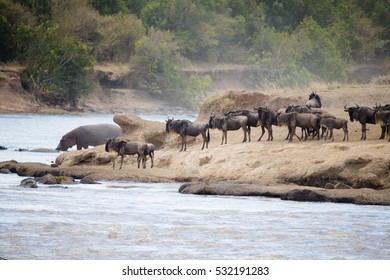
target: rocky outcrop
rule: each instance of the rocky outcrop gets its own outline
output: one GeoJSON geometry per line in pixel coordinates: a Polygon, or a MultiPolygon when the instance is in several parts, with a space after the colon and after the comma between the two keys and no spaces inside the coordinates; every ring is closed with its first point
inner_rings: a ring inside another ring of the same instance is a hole
{"type": "Polygon", "coordinates": [[[348,203],[374,205],[390,205],[390,190],[388,189],[378,191],[371,189],[362,189],[358,191],[350,189],[334,189],[330,190],[324,189],[320,189],[313,187],[303,187],[290,185],[272,186],[263,186],[256,184],[252,184],[236,182],[199,182],[185,183],[179,188],[179,192],[183,194],[212,195],[248,196],[262,196],[266,197],[279,198],[283,200],[289,200],[305,202],[323,202],[348,203]]]}
{"type": "Polygon", "coordinates": [[[135,115],[131,114],[115,114],[113,120],[120,126],[122,130],[122,135],[119,137],[121,138],[133,141],[136,141],[155,144],[154,145],[156,149],[161,149],[165,142],[167,134],[165,131],[165,124],[160,122],[155,121],[151,121],[145,120],[135,115]]]}
{"type": "Polygon", "coordinates": [[[48,185],[65,184],[75,184],[75,180],[71,177],[67,176],[55,176],[51,174],[48,174],[41,177],[36,178],[37,182],[41,183],[42,184],[48,185]]]}

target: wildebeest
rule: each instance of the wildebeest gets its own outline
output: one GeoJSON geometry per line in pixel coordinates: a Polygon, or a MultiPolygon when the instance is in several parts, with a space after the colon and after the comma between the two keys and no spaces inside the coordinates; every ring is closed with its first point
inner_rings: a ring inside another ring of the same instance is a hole
{"type": "Polygon", "coordinates": [[[348,121],[344,119],[334,118],[321,118],[320,123],[321,126],[327,128],[327,131],[325,137],[325,142],[328,136],[328,132],[330,132],[329,139],[332,139],[330,140],[334,141],[333,133],[333,129],[340,129],[342,128],[344,132],[344,136],[343,141],[345,141],[345,138],[348,142],[348,129],[347,125],[348,121]]]}
{"type": "Polygon", "coordinates": [[[348,107],[344,106],[344,111],[349,113],[350,120],[352,123],[355,119],[356,120],[360,122],[362,127],[361,129],[362,133],[361,140],[366,140],[366,125],[369,124],[376,124],[375,117],[376,110],[373,109],[368,107],[362,106],[364,107],[359,107],[357,104],[356,107],[352,107],[346,108],[348,107]]]}
{"type": "Polygon", "coordinates": [[[262,132],[261,136],[259,137],[258,141],[260,141],[265,132],[265,127],[261,120],[258,117],[258,113],[252,112],[248,110],[241,109],[241,110],[230,111],[224,114],[224,115],[228,117],[241,116],[246,116],[248,119],[248,126],[253,127],[257,127],[260,125],[262,132]]]}
{"type": "Polygon", "coordinates": [[[122,168],[124,155],[138,155],[137,160],[138,168],[140,168],[140,164],[142,159],[143,168],[146,168],[146,155],[145,151],[147,144],[143,143],[126,141],[113,138],[109,138],[111,139],[108,139],[105,145],[105,151],[108,152],[113,151],[117,152],[117,154],[113,162],[113,169],[115,169],[115,161],[118,156],[121,156],[121,160],[120,169],[122,168]]]}
{"type": "Polygon", "coordinates": [[[153,144],[149,143],[147,143],[144,151],[145,159],[145,163],[147,160],[147,156],[149,156],[151,160],[151,168],[153,168],[154,164],[154,156],[155,148],[153,144]]]}
{"type": "MultiPolygon", "coordinates": [[[[296,134],[296,127],[300,127],[304,129],[311,128],[315,131],[318,138],[319,140],[319,118],[314,114],[303,114],[295,112],[291,112],[293,113],[279,113],[277,117],[277,121],[279,126],[283,126],[284,125],[288,127],[289,133],[287,139],[291,142],[294,135],[300,140],[301,140],[296,134]]],[[[306,135],[305,140],[308,139],[306,135]]]]}
{"type": "Polygon", "coordinates": [[[306,107],[307,106],[310,108],[321,108],[322,106],[321,99],[319,95],[314,91],[311,91],[313,92],[309,95],[309,99],[306,103],[306,107]]]}
{"type": "Polygon", "coordinates": [[[221,118],[216,117],[214,114],[210,116],[209,123],[209,127],[212,129],[216,128],[220,130],[222,130],[222,137],[221,146],[223,143],[225,139],[225,144],[227,144],[227,131],[230,130],[237,130],[241,128],[243,129],[244,133],[244,138],[242,142],[246,142],[247,140],[247,134],[248,132],[248,137],[250,142],[250,127],[248,124],[248,118],[245,116],[225,117],[227,116],[225,116],[221,118]]]}
{"type": "Polygon", "coordinates": [[[107,139],[110,138],[117,137],[121,133],[121,129],[117,125],[107,124],[99,124],[97,125],[87,125],[81,126],[65,134],[61,139],[56,149],[62,151],[66,151],[73,146],[77,144],[77,150],[86,149],[90,146],[96,146],[100,145],[105,144],[107,139]]]}
{"type": "Polygon", "coordinates": [[[379,139],[384,139],[386,132],[389,134],[389,142],[390,140],[390,104],[388,104],[384,106],[378,105],[377,105],[373,108],[377,111],[375,114],[375,120],[377,124],[380,124],[382,130],[381,135],[379,139]]]}
{"type": "Polygon", "coordinates": [[[259,139],[257,140],[259,141],[261,140],[265,132],[264,127],[267,129],[268,133],[268,137],[267,141],[272,141],[273,139],[273,134],[272,125],[277,125],[277,116],[278,112],[275,110],[270,109],[266,107],[265,108],[261,107],[256,107],[254,108],[258,113],[258,120],[262,127],[262,133],[259,139]]]}
{"type": "MultiPolygon", "coordinates": [[[[285,111],[287,113],[295,112],[302,113],[306,113],[315,114],[320,118],[327,117],[331,118],[335,118],[334,116],[321,109],[317,108],[311,108],[306,105],[301,106],[299,105],[288,105],[288,106],[285,111]]],[[[305,131],[306,134],[309,134],[313,132],[314,131],[310,131],[310,129],[302,129],[302,138],[305,131]]],[[[321,134],[321,138],[327,129],[323,127],[322,133],[321,134]]],[[[315,135],[314,133],[313,138],[315,135]]]]}
{"type": "Polygon", "coordinates": [[[201,134],[203,139],[203,144],[201,150],[203,150],[206,143],[206,148],[208,148],[208,144],[210,140],[209,127],[208,123],[202,123],[192,122],[188,120],[176,120],[167,118],[169,119],[166,122],[166,132],[168,133],[173,131],[181,136],[182,142],[182,146],[180,151],[186,151],[187,136],[191,136],[195,137],[201,134]]]}

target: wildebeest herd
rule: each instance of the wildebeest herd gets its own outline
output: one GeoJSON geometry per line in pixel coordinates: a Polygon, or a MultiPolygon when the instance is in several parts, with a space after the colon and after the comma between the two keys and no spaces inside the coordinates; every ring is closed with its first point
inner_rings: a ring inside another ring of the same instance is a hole
{"type": "MultiPolygon", "coordinates": [[[[227,112],[221,118],[211,113],[208,123],[192,122],[188,120],[177,120],[168,118],[165,129],[167,133],[173,132],[179,135],[181,139],[181,151],[186,151],[187,145],[187,136],[196,137],[201,134],[203,139],[202,149],[207,148],[210,141],[210,129],[217,129],[222,131],[222,138],[221,145],[227,144],[227,131],[243,129],[244,137],[242,142],[251,141],[251,127],[261,127],[261,134],[258,141],[262,139],[267,129],[269,142],[273,140],[273,133],[272,126],[286,126],[288,130],[285,140],[292,141],[294,136],[300,141],[306,141],[309,137],[314,138],[334,141],[334,129],[342,129],[344,133],[343,141],[348,140],[348,123],[346,119],[338,118],[322,109],[321,97],[314,90],[309,96],[309,100],[303,105],[290,105],[286,108],[276,110],[266,107],[254,107],[253,111],[241,109],[227,112]],[[301,128],[301,136],[296,135],[296,127],[301,128]]],[[[122,167],[124,155],[137,155],[138,169],[142,161],[142,167],[146,168],[147,156],[151,158],[151,168],[153,164],[155,146],[150,143],[142,143],[117,139],[119,133],[118,128],[109,127],[111,137],[107,141],[106,134],[102,132],[102,124],[95,127],[88,126],[88,130],[95,129],[100,132],[94,132],[94,141],[90,145],[105,144],[105,152],[115,151],[117,153],[112,167],[115,168],[115,160],[119,155],[121,159],[120,169],[122,167]]],[[[373,108],[356,106],[348,107],[344,106],[344,111],[348,113],[350,122],[357,121],[361,123],[361,140],[366,140],[367,124],[379,124],[381,128],[380,139],[384,139],[387,132],[390,141],[390,103],[384,106],[376,104],[373,108]]],[[[89,143],[78,143],[85,138],[83,133],[76,133],[87,129],[80,127],[64,135],[58,146],[57,150],[67,150],[69,146],[77,145],[77,150],[89,143]]]]}
{"type": "MultiPolygon", "coordinates": [[[[166,132],[174,131],[180,135],[182,140],[182,147],[180,151],[186,150],[186,136],[196,136],[202,133],[203,139],[202,150],[206,142],[206,148],[210,139],[208,129],[217,129],[222,130],[222,139],[221,144],[227,144],[227,131],[242,129],[244,133],[243,142],[251,141],[251,127],[261,127],[261,134],[258,140],[260,142],[267,129],[268,133],[268,137],[267,141],[273,141],[273,133],[272,126],[286,126],[288,129],[286,140],[292,141],[294,136],[300,141],[309,139],[309,137],[314,138],[334,141],[334,129],[342,129],[344,133],[343,141],[348,140],[348,122],[346,119],[338,118],[322,109],[321,97],[314,90],[309,96],[309,100],[303,105],[290,105],[286,108],[277,110],[266,107],[253,107],[254,111],[241,109],[227,112],[224,116],[218,117],[214,114],[211,115],[208,123],[193,123],[187,120],[177,120],[169,119],[166,122],[166,132]],[[301,136],[296,135],[296,127],[301,128],[301,136]],[[197,130],[195,134],[192,127],[201,127],[203,130],[197,130]]],[[[384,139],[386,133],[389,134],[389,142],[390,140],[390,105],[381,106],[376,104],[373,108],[356,106],[352,107],[344,107],[344,111],[348,112],[350,121],[360,121],[362,128],[362,135],[361,140],[366,140],[366,124],[380,124],[382,131],[380,139],[384,139]]]]}

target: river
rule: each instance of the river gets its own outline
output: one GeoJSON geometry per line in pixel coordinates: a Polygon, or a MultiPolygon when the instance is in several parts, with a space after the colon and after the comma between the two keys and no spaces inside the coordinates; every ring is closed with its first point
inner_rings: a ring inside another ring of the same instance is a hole
{"type": "MultiPolygon", "coordinates": [[[[316,259],[324,260],[333,259],[390,259],[390,208],[382,206],[367,206],[348,204],[318,203],[306,203],[259,197],[232,197],[185,195],[178,193],[179,183],[102,182],[91,185],[64,185],[62,189],[41,185],[35,189],[25,189],[17,186],[23,178],[13,174],[0,174],[0,257],[8,259],[203,259],[293,259],[297,260],[316,259]]],[[[112,123],[113,115],[72,116],[60,115],[0,115],[0,144],[9,150],[0,151],[0,161],[14,159],[20,161],[33,161],[49,163],[59,154],[52,154],[14,151],[15,149],[54,148],[63,134],[76,127],[85,124],[112,123]]],[[[144,118],[163,121],[166,116],[143,116],[144,118]]]]}

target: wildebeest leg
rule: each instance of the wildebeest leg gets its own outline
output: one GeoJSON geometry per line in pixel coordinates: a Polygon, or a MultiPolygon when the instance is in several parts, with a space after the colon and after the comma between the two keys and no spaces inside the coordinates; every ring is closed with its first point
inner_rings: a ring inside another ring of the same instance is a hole
{"type": "Polygon", "coordinates": [[[348,142],[348,132],[347,128],[343,127],[344,135],[343,141],[345,141],[346,138],[348,142]]]}
{"type": "Polygon", "coordinates": [[[184,143],[184,151],[186,151],[186,143],[187,137],[186,135],[183,137],[183,141],[182,146],[184,143]]]}
{"type": "Polygon", "coordinates": [[[301,129],[301,137],[303,140],[303,137],[305,142],[307,139],[307,134],[306,129],[302,128],[301,129]],[[304,132],[305,134],[305,139],[304,136],[304,132]]]}
{"type": "Polygon", "coordinates": [[[249,143],[251,140],[251,128],[248,124],[247,129],[248,127],[248,137],[249,141],[248,139],[249,143]]]}
{"type": "Polygon", "coordinates": [[[268,125],[270,126],[267,126],[268,134],[268,140],[266,141],[273,141],[273,134],[272,125],[268,125]]]}
{"type": "MultiPolygon", "coordinates": [[[[388,140],[390,143],[390,123],[388,123],[387,126],[387,134],[389,134],[389,140],[388,140]]],[[[390,122],[390,121],[389,120],[389,122],[390,122]]]]}
{"type": "Polygon", "coordinates": [[[362,124],[362,135],[361,140],[366,140],[366,124],[364,124],[366,123],[362,124]]]}
{"type": "Polygon", "coordinates": [[[224,131],[225,144],[227,144],[227,130],[224,131]]]}
{"type": "Polygon", "coordinates": [[[326,141],[328,137],[328,133],[329,129],[327,129],[326,132],[325,136],[324,141],[326,141]]]}
{"type": "Polygon", "coordinates": [[[242,128],[244,132],[244,138],[242,142],[246,142],[247,140],[247,126],[242,126],[242,128]]]}
{"type": "Polygon", "coordinates": [[[117,154],[114,159],[113,162],[113,169],[115,169],[115,165],[116,159],[119,155],[120,154],[117,154]]]}
{"type": "Polygon", "coordinates": [[[184,147],[185,138],[184,140],[185,136],[183,135],[181,135],[181,137],[182,143],[180,144],[182,144],[180,152],[183,151],[184,147]]]}
{"type": "Polygon", "coordinates": [[[330,138],[332,142],[334,142],[333,129],[333,127],[330,127],[329,130],[330,130],[330,134],[329,138],[330,138]]]}
{"type": "Polygon", "coordinates": [[[81,144],[77,144],[77,150],[82,150],[82,145],[81,144]]]}
{"type": "Polygon", "coordinates": [[[140,155],[141,154],[138,154],[137,161],[138,168],[140,168],[141,159],[142,159],[140,155]]]}
{"type": "Polygon", "coordinates": [[[262,134],[261,135],[258,140],[259,141],[260,141],[265,133],[265,130],[264,125],[261,125],[262,134]]]}
{"type": "Polygon", "coordinates": [[[381,131],[382,129],[381,135],[379,139],[384,139],[386,131],[386,127],[387,129],[386,125],[381,125],[381,131]]]}
{"type": "Polygon", "coordinates": [[[290,143],[293,139],[294,134],[298,139],[300,142],[301,140],[301,139],[296,133],[296,127],[294,126],[292,127],[291,128],[290,137],[289,141],[290,143]]]}
{"type": "Polygon", "coordinates": [[[123,162],[124,154],[121,154],[121,161],[120,168],[118,169],[122,169],[123,162]]]}
{"type": "Polygon", "coordinates": [[[206,138],[207,136],[206,141],[206,148],[208,148],[208,144],[210,140],[210,137],[209,128],[207,128],[207,131],[206,138]]]}
{"type": "Polygon", "coordinates": [[[291,128],[292,127],[288,126],[288,133],[285,139],[286,140],[288,140],[291,133],[291,128]]]}
{"type": "Polygon", "coordinates": [[[203,139],[203,142],[201,150],[203,150],[206,142],[207,142],[206,138],[206,134],[204,130],[201,134],[203,139]]]}

